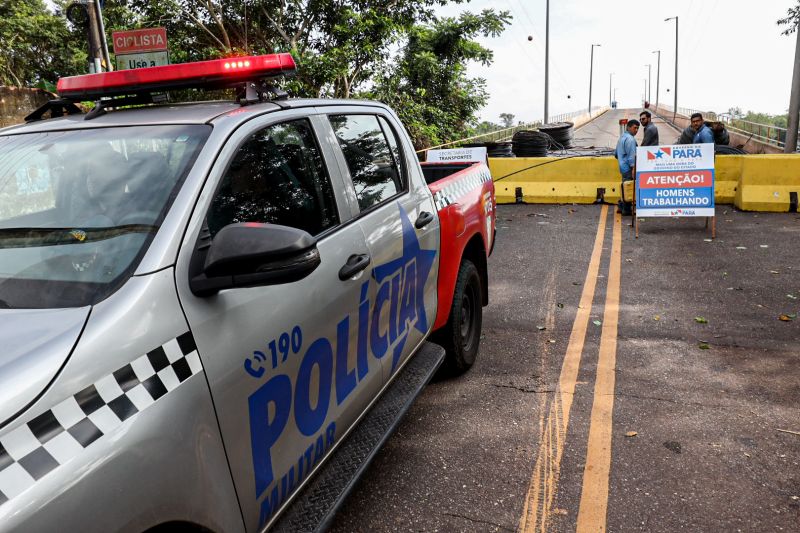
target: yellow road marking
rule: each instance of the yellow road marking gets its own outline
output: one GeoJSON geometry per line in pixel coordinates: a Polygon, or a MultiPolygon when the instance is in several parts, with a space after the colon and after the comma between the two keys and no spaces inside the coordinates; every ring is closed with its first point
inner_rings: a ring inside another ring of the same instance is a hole
{"type": "Polygon", "coordinates": [[[589,434],[581,497],[576,529],[577,533],[604,532],[606,528],[610,468],[611,462],[612,420],[614,401],[616,355],[619,309],[621,256],[621,216],[616,214],[614,224],[612,246],[605,305],[589,434]]]}
{"type": "Polygon", "coordinates": [[[521,533],[545,532],[555,498],[559,477],[564,444],[579,366],[596,287],[605,233],[608,206],[603,204],[593,249],[579,305],[573,325],[559,380],[558,388],[549,406],[545,420],[540,420],[539,448],[533,474],[525,500],[520,526],[521,533]]]}

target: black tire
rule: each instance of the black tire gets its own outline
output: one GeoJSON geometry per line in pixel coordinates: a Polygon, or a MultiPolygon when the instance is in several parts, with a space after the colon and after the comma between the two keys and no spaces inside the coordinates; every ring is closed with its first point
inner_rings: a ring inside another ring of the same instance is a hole
{"type": "Polygon", "coordinates": [[[447,324],[436,333],[433,340],[445,348],[446,358],[442,368],[443,374],[453,376],[462,374],[468,370],[474,363],[479,347],[482,323],[482,296],[480,275],[474,264],[470,261],[465,259],[461,264],[456,282],[453,299],[447,324]]]}

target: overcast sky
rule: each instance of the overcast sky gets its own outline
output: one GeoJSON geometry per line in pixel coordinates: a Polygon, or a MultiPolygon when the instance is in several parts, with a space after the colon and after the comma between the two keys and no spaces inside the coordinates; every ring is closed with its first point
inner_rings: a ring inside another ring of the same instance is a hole
{"type": "MultiPolygon", "coordinates": [[[[594,52],[593,106],[607,104],[609,99],[609,73],[613,72],[613,84],[620,107],[640,107],[647,70],[647,64],[651,64],[651,101],[656,101],[657,56],[652,51],[661,49],[660,101],[671,105],[674,100],[675,22],[663,19],[677,15],[679,19],[679,66],[678,106],[702,110],[725,111],[732,107],[775,114],[784,113],[788,109],[796,36],[782,36],[776,20],[783,17],[796,0],[675,0],[669,2],[649,0],[550,0],[550,77],[549,116],[588,107],[590,50],[592,42],[601,44],[594,52]]],[[[439,10],[441,15],[454,16],[465,10],[476,12],[486,8],[510,11],[514,18],[510,27],[497,39],[481,39],[481,43],[494,51],[495,59],[491,67],[470,66],[470,75],[487,79],[490,100],[481,113],[481,119],[499,122],[499,113],[514,113],[516,120],[531,121],[543,118],[546,0],[473,0],[468,4],[447,6],[439,10]]]]}

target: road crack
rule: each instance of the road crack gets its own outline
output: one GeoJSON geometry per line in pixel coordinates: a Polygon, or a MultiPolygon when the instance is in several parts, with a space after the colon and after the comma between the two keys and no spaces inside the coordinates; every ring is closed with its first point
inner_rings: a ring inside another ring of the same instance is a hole
{"type": "Polygon", "coordinates": [[[498,384],[494,383],[490,383],[490,385],[500,388],[508,388],[517,390],[524,393],[530,393],[539,394],[552,393],[557,391],[549,389],[544,389],[538,390],[533,388],[529,388],[511,385],[498,384]]]}
{"type": "Polygon", "coordinates": [[[445,516],[460,518],[477,524],[481,524],[493,526],[501,530],[510,532],[515,533],[516,529],[501,525],[493,522],[476,519],[467,516],[454,513],[444,513],[445,516]]]}

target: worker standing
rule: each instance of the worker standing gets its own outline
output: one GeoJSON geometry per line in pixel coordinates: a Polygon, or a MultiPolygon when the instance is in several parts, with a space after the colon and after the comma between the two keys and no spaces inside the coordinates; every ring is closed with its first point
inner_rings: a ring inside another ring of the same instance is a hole
{"type": "Polygon", "coordinates": [[[641,146],[659,146],[659,133],[657,128],[652,121],[652,115],[650,111],[645,110],[640,113],[640,120],[643,131],[643,138],[641,146]]]}
{"type": "MultiPolygon", "coordinates": [[[[615,155],[618,161],[619,169],[623,183],[634,179],[633,175],[635,164],[637,143],[634,136],[638,133],[640,122],[634,119],[627,122],[626,130],[620,138],[617,145],[615,155]]],[[[628,216],[632,214],[632,202],[628,199],[620,200],[618,205],[620,214],[628,216]]]]}

